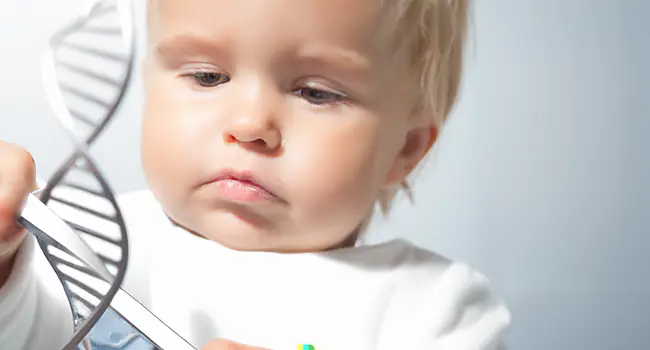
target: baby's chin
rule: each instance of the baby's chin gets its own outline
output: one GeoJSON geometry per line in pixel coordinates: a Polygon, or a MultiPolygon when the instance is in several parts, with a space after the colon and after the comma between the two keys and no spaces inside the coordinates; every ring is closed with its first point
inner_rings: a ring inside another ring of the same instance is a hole
{"type": "Polygon", "coordinates": [[[276,251],[283,246],[282,242],[286,239],[267,224],[260,224],[257,218],[246,218],[230,212],[222,212],[210,215],[210,217],[205,219],[202,225],[202,236],[228,248],[233,250],[244,251],[276,251]]]}
{"type": "Polygon", "coordinates": [[[288,230],[284,230],[275,224],[260,217],[239,214],[228,211],[215,211],[195,218],[186,224],[181,226],[192,233],[215,242],[231,250],[253,252],[257,251],[274,252],[306,252],[314,249],[308,245],[298,243],[304,241],[304,237],[294,237],[288,230]]]}
{"type": "Polygon", "coordinates": [[[222,212],[220,213],[212,213],[207,217],[203,217],[193,223],[186,225],[177,224],[192,233],[206,239],[211,240],[224,247],[231,250],[246,252],[270,252],[294,254],[299,253],[320,252],[347,247],[348,240],[338,240],[313,234],[313,231],[306,228],[301,232],[287,227],[261,227],[230,212],[222,212]]]}

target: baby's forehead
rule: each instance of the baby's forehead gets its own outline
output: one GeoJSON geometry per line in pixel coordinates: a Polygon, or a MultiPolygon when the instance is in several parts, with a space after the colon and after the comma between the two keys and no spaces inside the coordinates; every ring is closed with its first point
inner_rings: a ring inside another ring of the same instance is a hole
{"type": "Polygon", "coordinates": [[[384,4],[393,1],[377,0],[237,0],[154,0],[150,13],[149,24],[150,30],[149,53],[164,54],[168,57],[193,56],[218,57],[218,67],[228,70],[232,64],[251,67],[274,67],[276,75],[287,71],[293,75],[302,73],[319,74],[329,77],[348,75],[342,79],[356,85],[373,86],[372,89],[387,89],[408,80],[408,85],[412,85],[418,72],[412,68],[410,50],[396,50],[395,27],[389,10],[384,4]],[[250,3],[259,6],[252,9],[250,3]]]}
{"type": "Polygon", "coordinates": [[[396,1],[378,0],[246,0],[233,1],[229,0],[148,0],[147,20],[150,37],[154,41],[161,35],[169,35],[183,31],[187,34],[196,31],[215,38],[226,36],[246,37],[263,36],[284,36],[316,40],[327,36],[338,39],[349,38],[348,43],[356,40],[358,44],[370,45],[384,42],[394,36],[395,28],[394,12],[387,5],[396,1]]]}

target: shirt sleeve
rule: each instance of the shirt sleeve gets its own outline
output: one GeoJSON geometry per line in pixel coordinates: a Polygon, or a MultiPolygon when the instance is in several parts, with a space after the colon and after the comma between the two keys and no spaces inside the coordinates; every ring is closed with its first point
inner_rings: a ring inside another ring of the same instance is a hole
{"type": "Polygon", "coordinates": [[[426,348],[443,349],[470,350],[505,350],[505,336],[511,322],[511,316],[503,300],[497,296],[487,278],[482,274],[463,264],[453,263],[440,277],[432,291],[431,297],[435,302],[431,312],[431,327],[428,340],[431,345],[426,348]]]}
{"type": "Polygon", "coordinates": [[[49,265],[42,254],[33,236],[28,235],[17,254],[12,272],[5,284],[0,290],[0,343],[2,349],[22,350],[45,349],[61,349],[70,338],[72,333],[72,318],[62,289],[49,265]]]}
{"type": "Polygon", "coordinates": [[[377,349],[385,350],[402,348],[407,349],[464,350],[505,350],[505,336],[511,321],[511,316],[504,303],[496,294],[485,276],[464,264],[440,261],[432,262],[430,257],[418,261],[404,272],[404,279],[396,289],[381,326],[377,349]]]}

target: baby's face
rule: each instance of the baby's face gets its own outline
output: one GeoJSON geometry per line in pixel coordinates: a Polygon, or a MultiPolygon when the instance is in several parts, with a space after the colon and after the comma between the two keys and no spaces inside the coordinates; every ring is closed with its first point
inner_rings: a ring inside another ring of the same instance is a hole
{"type": "Polygon", "coordinates": [[[370,211],[381,187],[401,180],[426,152],[433,132],[429,123],[416,124],[413,112],[417,97],[417,77],[408,68],[408,58],[393,54],[394,40],[391,36],[394,28],[379,0],[159,0],[151,3],[149,49],[145,64],[146,100],[144,117],[142,157],[149,185],[170,218],[191,231],[237,250],[310,251],[327,249],[344,242],[370,211]]]}

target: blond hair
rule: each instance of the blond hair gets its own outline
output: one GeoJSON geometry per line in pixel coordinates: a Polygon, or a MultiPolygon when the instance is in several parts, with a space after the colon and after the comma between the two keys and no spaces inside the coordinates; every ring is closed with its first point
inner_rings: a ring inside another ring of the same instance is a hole
{"type": "Polygon", "coordinates": [[[402,6],[401,26],[398,30],[410,40],[404,40],[410,45],[413,61],[420,73],[420,82],[424,100],[424,107],[431,110],[434,116],[436,125],[440,127],[446,120],[456,102],[461,80],[464,46],[468,23],[469,0],[397,0],[402,6]]]}
{"type": "MultiPolygon", "coordinates": [[[[421,108],[428,110],[439,133],[456,103],[460,87],[462,72],[464,46],[469,20],[469,0],[382,0],[396,12],[397,25],[396,36],[399,50],[408,50],[414,69],[418,72],[421,95],[421,108]]],[[[405,180],[400,187],[386,188],[381,190],[378,201],[383,212],[387,214],[396,195],[400,189],[404,190],[409,198],[411,198],[410,186],[405,180]]]]}

